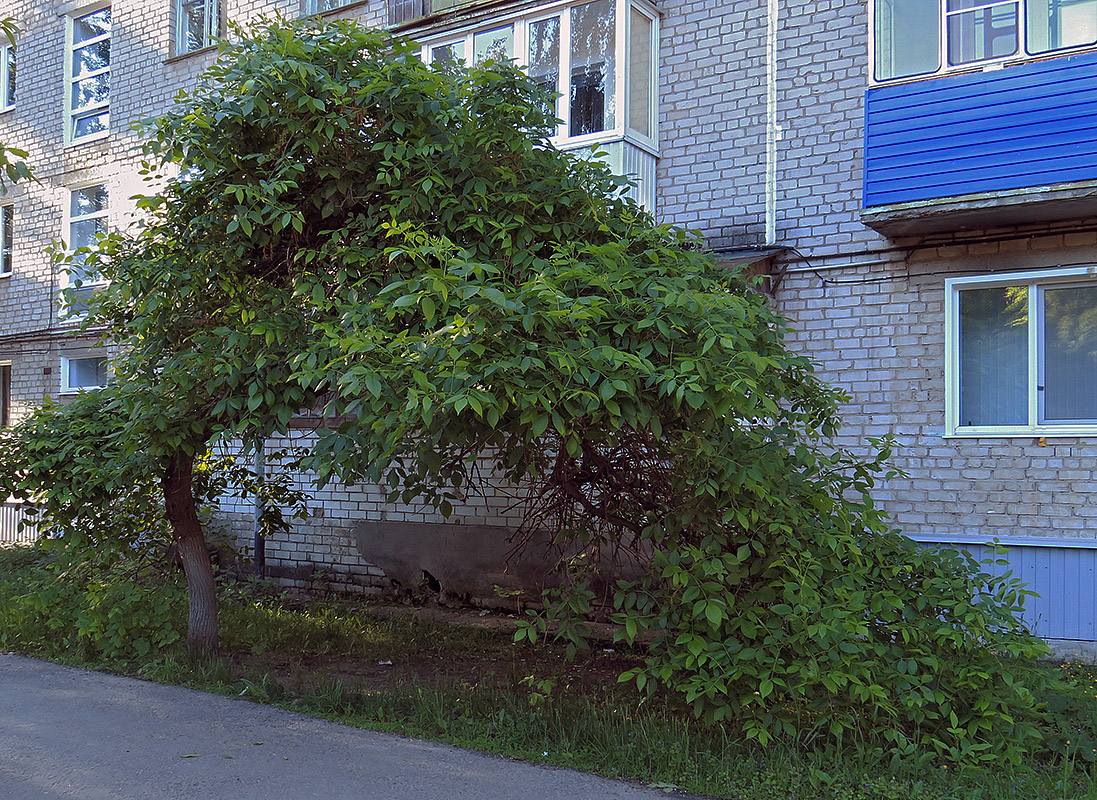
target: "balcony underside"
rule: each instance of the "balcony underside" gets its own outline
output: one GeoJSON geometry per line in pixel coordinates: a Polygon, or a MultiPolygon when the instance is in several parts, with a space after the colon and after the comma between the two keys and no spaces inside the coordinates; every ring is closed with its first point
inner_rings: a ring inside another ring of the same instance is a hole
{"type": "Polygon", "coordinates": [[[860,214],[865,225],[891,237],[963,230],[977,230],[1097,217],[1097,180],[1058,185],[1008,190],[890,204],[866,208],[860,214]]]}

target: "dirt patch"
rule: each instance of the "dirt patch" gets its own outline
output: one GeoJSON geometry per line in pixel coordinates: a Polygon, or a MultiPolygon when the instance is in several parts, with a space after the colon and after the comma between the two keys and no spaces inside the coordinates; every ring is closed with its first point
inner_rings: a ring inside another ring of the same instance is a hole
{"type": "Polygon", "coordinates": [[[368,617],[385,620],[412,620],[437,626],[441,634],[437,646],[403,649],[401,654],[387,655],[383,648],[368,655],[305,653],[271,650],[258,654],[240,650],[225,654],[244,671],[269,671],[282,684],[299,688],[335,678],[356,689],[375,692],[395,692],[412,688],[429,688],[446,685],[488,689],[519,686],[524,679],[550,680],[561,693],[602,694],[620,691],[619,674],[642,663],[641,654],[622,651],[612,645],[612,626],[600,625],[591,642],[592,651],[579,654],[573,662],[566,659],[563,647],[554,645],[520,646],[512,643],[518,616],[484,611],[398,605],[370,606],[361,612],[368,617]],[[492,633],[481,647],[470,647],[457,635],[452,643],[444,631],[472,628],[492,633]]]}
{"type": "MultiPolygon", "coordinates": [[[[451,625],[457,625],[513,633],[522,616],[482,609],[465,609],[436,606],[370,605],[369,615],[381,618],[414,618],[419,620],[451,625]]],[[[619,626],[603,623],[589,622],[591,645],[601,645],[612,648],[613,637],[619,626]]]]}

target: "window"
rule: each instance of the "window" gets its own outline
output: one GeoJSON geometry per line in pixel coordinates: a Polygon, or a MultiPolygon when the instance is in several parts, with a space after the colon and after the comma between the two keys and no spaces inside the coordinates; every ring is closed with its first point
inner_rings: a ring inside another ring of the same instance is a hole
{"type": "Polygon", "coordinates": [[[15,46],[10,43],[0,47],[0,111],[5,111],[14,107],[16,96],[16,53],[15,46]]]}
{"type": "MultiPolygon", "coordinates": [[[[314,14],[334,10],[352,3],[357,2],[357,0],[306,0],[306,13],[314,14]]],[[[407,5],[408,0],[396,0],[397,3],[402,2],[407,5]]],[[[420,5],[422,0],[414,0],[416,5],[420,5]]]]}
{"type": "Polygon", "coordinates": [[[649,8],[622,0],[594,0],[560,8],[550,13],[538,10],[468,30],[458,36],[434,39],[425,44],[422,57],[437,67],[455,63],[481,64],[490,60],[516,60],[543,86],[561,95],[555,112],[563,121],[557,140],[602,141],[610,134],[633,139],[655,152],[655,94],[656,42],[655,15],[649,8]]]}
{"type": "Polygon", "coordinates": [[[107,7],[76,17],[70,17],[68,28],[68,54],[66,68],[69,90],[66,94],[67,127],[66,141],[75,141],[105,134],[109,131],[109,107],[111,9],[107,7]]]}
{"type": "MultiPolygon", "coordinates": [[[[70,252],[91,247],[106,230],[109,197],[106,185],[99,184],[71,190],[66,239],[70,252]]],[[[72,262],[69,266],[65,283],[69,287],[66,302],[66,309],[69,316],[77,316],[85,311],[87,298],[102,282],[101,276],[90,268],[85,268],[85,255],[76,251],[72,262]]]]}
{"type": "Polygon", "coordinates": [[[11,274],[13,269],[13,246],[14,224],[14,209],[12,205],[0,206],[0,276],[7,276],[11,274]]]}
{"type": "Polygon", "coordinates": [[[0,427],[9,427],[11,420],[11,363],[4,363],[0,365],[0,427]]]}
{"type": "Polygon", "coordinates": [[[74,393],[82,389],[87,390],[102,388],[107,385],[107,360],[105,356],[81,356],[77,357],[61,357],[61,393],[74,393]]]}
{"type": "Polygon", "coordinates": [[[1009,275],[951,279],[946,281],[947,434],[987,435],[1097,434],[1097,272],[1087,268],[1009,275]]]}
{"type": "Polygon", "coordinates": [[[177,27],[175,51],[177,55],[193,52],[212,46],[214,39],[220,35],[220,0],[176,0],[176,23],[177,27]]]}
{"type": "Polygon", "coordinates": [[[513,59],[513,26],[509,25],[501,28],[474,33],[472,40],[473,64],[483,64],[489,61],[504,61],[513,59]]]}
{"type": "Polygon", "coordinates": [[[873,14],[874,50],[874,79],[878,81],[932,74],[987,63],[1097,45],[1097,0],[875,0],[873,14]]]}
{"type": "MultiPolygon", "coordinates": [[[[428,15],[458,10],[463,7],[482,3],[486,0],[388,0],[389,18],[390,24],[397,25],[412,21],[428,15]]],[[[335,6],[346,4],[337,2],[335,6]]]]}

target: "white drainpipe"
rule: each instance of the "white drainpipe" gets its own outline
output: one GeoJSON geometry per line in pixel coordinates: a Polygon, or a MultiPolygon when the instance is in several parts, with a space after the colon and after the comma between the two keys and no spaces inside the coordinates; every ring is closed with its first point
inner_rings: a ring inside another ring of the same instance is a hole
{"type": "Polygon", "coordinates": [[[768,0],[767,5],[766,80],[766,152],[765,175],[765,245],[776,245],[777,166],[777,143],[781,137],[781,130],[778,124],[777,107],[777,46],[778,0],[768,0]]]}

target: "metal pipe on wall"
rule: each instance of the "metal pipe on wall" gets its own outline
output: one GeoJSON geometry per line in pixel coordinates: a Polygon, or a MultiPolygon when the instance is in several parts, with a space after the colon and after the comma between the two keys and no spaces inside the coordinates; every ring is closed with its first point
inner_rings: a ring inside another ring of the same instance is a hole
{"type": "Polygon", "coordinates": [[[265,574],[265,540],[262,529],[262,519],[264,508],[264,502],[259,489],[265,475],[265,443],[262,439],[256,443],[255,452],[254,467],[256,486],[253,515],[254,553],[253,565],[255,577],[263,578],[265,574]]]}
{"type": "Polygon", "coordinates": [[[778,0],[767,0],[766,63],[766,143],[765,166],[765,243],[773,246],[776,242],[777,159],[777,143],[781,135],[777,114],[777,29],[779,18],[778,0]]]}

